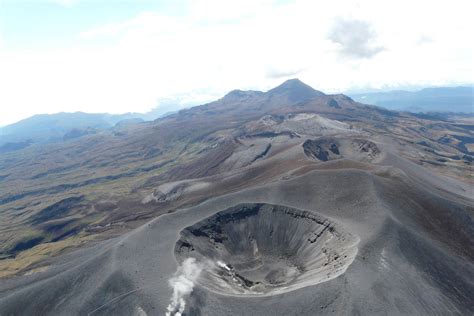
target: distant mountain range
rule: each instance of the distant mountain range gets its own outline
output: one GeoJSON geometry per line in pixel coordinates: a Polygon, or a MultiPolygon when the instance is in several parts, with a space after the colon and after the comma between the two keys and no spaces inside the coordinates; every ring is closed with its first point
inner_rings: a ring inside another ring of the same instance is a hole
{"type": "MultiPolygon", "coordinates": [[[[136,124],[146,121],[150,121],[177,112],[178,108],[175,104],[168,104],[146,113],[133,113],[117,114],[101,113],[97,114],[79,112],[71,113],[39,114],[10,125],[0,128],[0,153],[13,151],[25,148],[33,144],[43,144],[64,141],[84,136],[98,133],[105,130],[123,127],[123,125],[136,124]]],[[[356,101],[366,104],[375,105],[392,110],[414,112],[462,113],[472,113],[473,107],[473,87],[459,87],[451,88],[446,87],[442,88],[428,88],[418,91],[399,91],[375,92],[360,94],[348,94],[356,101]]],[[[325,94],[315,90],[298,80],[288,80],[286,83],[265,93],[258,91],[247,91],[235,90],[228,93],[223,99],[225,104],[249,99],[256,100],[263,98],[269,98],[269,104],[287,102],[310,99],[325,94]]],[[[226,105],[221,105],[216,111],[223,111],[226,105]]]]}
{"type": "Polygon", "coordinates": [[[140,123],[146,121],[151,121],[156,119],[177,112],[176,106],[167,105],[162,107],[157,108],[146,113],[127,113],[123,114],[93,113],[76,112],[72,113],[38,114],[10,125],[0,127],[0,152],[7,152],[21,149],[27,147],[32,144],[44,144],[68,140],[110,129],[115,127],[119,128],[125,125],[140,123]]]}
{"type": "Polygon", "coordinates": [[[473,86],[467,87],[449,87],[427,88],[417,91],[402,91],[404,90],[381,92],[376,92],[357,94],[350,94],[348,95],[358,102],[380,106],[392,110],[415,112],[439,112],[462,113],[472,113],[474,102],[473,86]]]}

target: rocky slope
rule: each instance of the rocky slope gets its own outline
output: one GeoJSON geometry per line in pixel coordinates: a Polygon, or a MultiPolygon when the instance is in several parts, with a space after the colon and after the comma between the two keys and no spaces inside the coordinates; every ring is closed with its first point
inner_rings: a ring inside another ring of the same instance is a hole
{"type": "Polygon", "coordinates": [[[220,315],[248,313],[298,315],[357,313],[472,313],[473,241],[472,158],[473,135],[471,122],[428,119],[407,113],[394,112],[358,103],[343,95],[325,95],[295,79],[266,92],[234,91],[214,102],[182,111],[150,123],[136,124],[106,133],[85,136],[64,143],[38,146],[0,155],[0,277],[0,314],[90,314],[177,313],[182,306],[186,314],[220,315]],[[242,229],[229,231],[231,226],[211,225],[214,233],[197,234],[194,240],[185,227],[197,227],[215,219],[220,213],[232,207],[238,219],[241,215],[239,206],[256,204],[274,205],[276,214],[248,217],[234,223],[242,229]],[[281,218],[280,210],[287,210],[329,224],[344,241],[325,233],[320,235],[322,243],[296,243],[287,238],[311,239],[311,232],[321,233],[321,228],[281,218]],[[191,266],[192,291],[173,302],[174,293],[167,280],[191,266]],[[240,251],[239,244],[228,242],[217,252],[211,251],[220,232],[240,240],[244,237],[261,252],[240,251]],[[295,231],[278,237],[294,253],[271,252],[270,231],[295,231]],[[201,251],[195,255],[176,250],[185,243],[201,251]],[[235,296],[242,282],[255,297],[235,296]],[[328,249],[338,254],[309,255],[305,247],[315,247],[314,252],[328,249]],[[353,247],[355,239],[359,242],[346,261],[342,248],[353,247]],[[275,221],[265,228],[253,221],[259,218],[275,221]],[[255,264],[247,267],[237,265],[251,255],[255,264]],[[299,282],[308,274],[313,282],[299,282]],[[320,278],[325,272],[331,275],[326,281],[320,278]],[[202,262],[213,261],[212,270],[202,262]],[[256,236],[257,227],[262,227],[261,236],[256,236]],[[227,289],[226,293],[217,293],[216,288],[227,289]]]}

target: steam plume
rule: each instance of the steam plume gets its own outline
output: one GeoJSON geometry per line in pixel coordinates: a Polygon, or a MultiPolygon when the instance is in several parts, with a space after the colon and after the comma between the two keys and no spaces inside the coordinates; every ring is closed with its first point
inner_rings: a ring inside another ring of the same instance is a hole
{"type": "Polygon", "coordinates": [[[168,281],[173,290],[171,301],[167,308],[166,316],[181,316],[185,309],[186,302],[185,297],[189,295],[193,290],[195,283],[199,276],[203,268],[201,264],[197,263],[195,258],[188,258],[183,261],[182,266],[179,266],[174,276],[168,281]]]}

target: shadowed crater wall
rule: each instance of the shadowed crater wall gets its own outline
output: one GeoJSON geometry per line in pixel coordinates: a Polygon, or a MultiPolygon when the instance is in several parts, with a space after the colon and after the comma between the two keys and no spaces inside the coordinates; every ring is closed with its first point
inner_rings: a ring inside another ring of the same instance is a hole
{"type": "Polygon", "coordinates": [[[345,272],[357,253],[358,238],[342,230],[341,226],[315,213],[277,205],[263,204],[240,204],[212,216],[182,230],[180,238],[175,247],[175,256],[180,263],[189,257],[193,257],[205,267],[197,282],[202,286],[216,293],[234,295],[271,295],[290,291],[323,282],[334,278],[345,272]]]}
{"type": "Polygon", "coordinates": [[[343,138],[321,137],[317,139],[309,139],[304,142],[302,146],[305,154],[308,158],[319,161],[328,161],[342,158],[346,158],[358,161],[371,162],[377,162],[381,160],[383,154],[377,144],[367,139],[357,138],[343,138]]]}

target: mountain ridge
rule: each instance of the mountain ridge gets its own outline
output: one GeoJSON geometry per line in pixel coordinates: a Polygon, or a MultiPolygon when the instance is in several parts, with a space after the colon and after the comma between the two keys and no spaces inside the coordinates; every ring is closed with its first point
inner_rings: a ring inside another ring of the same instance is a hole
{"type": "MultiPolygon", "coordinates": [[[[139,119],[146,120],[156,119],[161,115],[172,115],[178,112],[173,113],[168,105],[165,109],[152,111],[148,114],[136,113],[115,114],[101,113],[96,114],[80,112],[69,113],[65,112],[53,114],[39,114],[12,124],[0,128],[0,152],[8,152],[22,149],[32,145],[69,140],[71,135],[79,137],[101,132],[112,128],[121,121],[128,124],[139,124],[139,119]]],[[[449,87],[447,88],[426,88],[419,91],[397,91],[362,94],[350,94],[359,102],[380,106],[380,111],[387,109],[420,112],[446,111],[450,113],[460,110],[472,115],[472,87],[449,87]],[[417,94],[423,95],[419,101],[409,100],[410,97],[417,94]],[[449,91],[456,91],[462,95],[458,97],[449,97],[449,91]],[[460,106],[453,106],[453,102],[461,102],[460,106]],[[446,102],[450,102],[449,107],[445,109],[446,102]],[[432,102],[427,108],[426,102],[432,102]]],[[[188,108],[193,110],[189,112],[185,109],[183,113],[197,113],[196,109],[208,108],[207,114],[213,111],[221,112],[230,110],[219,103],[227,103],[233,106],[241,106],[239,102],[255,107],[261,107],[270,110],[270,103],[275,107],[294,103],[307,102],[312,99],[329,95],[314,89],[297,78],[287,80],[279,85],[266,91],[246,90],[232,90],[218,100],[199,106],[188,108]]],[[[340,98],[350,100],[350,95],[338,94],[332,94],[333,98],[340,98]]],[[[338,107],[337,101],[328,101],[336,108],[338,107]]],[[[439,117],[447,117],[448,114],[440,112],[439,117]]]]}
{"type": "Polygon", "coordinates": [[[474,86],[462,86],[458,87],[430,87],[415,91],[398,90],[390,91],[362,93],[350,94],[353,98],[359,102],[377,105],[387,109],[392,110],[415,112],[430,112],[461,113],[472,114],[474,107],[474,86]]]}

